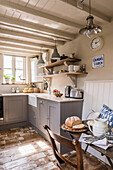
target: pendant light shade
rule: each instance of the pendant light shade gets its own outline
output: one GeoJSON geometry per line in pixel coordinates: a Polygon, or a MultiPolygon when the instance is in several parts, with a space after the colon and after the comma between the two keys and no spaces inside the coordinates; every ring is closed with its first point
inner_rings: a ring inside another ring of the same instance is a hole
{"type": "Polygon", "coordinates": [[[56,45],[53,52],[53,53],[51,57],[51,59],[55,60],[60,59],[60,56],[57,50],[56,45]]]}
{"type": "Polygon", "coordinates": [[[37,63],[39,65],[45,64],[44,63],[44,61],[42,57],[42,52],[39,57],[39,59],[37,63]]]}
{"type": "Polygon", "coordinates": [[[87,20],[87,24],[84,28],[80,29],[79,33],[83,35],[85,35],[90,38],[95,34],[100,33],[102,31],[102,27],[94,24],[93,21],[94,18],[91,14],[91,0],[89,0],[89,15],[86,20],[87,20]]]}
{"type": "Polygon", "coordinates": [[[60,59],[60,56],[56,47],[56,40],[55,43],[55,47],[51,57],[51,59],[55,60],[60,59]]]}

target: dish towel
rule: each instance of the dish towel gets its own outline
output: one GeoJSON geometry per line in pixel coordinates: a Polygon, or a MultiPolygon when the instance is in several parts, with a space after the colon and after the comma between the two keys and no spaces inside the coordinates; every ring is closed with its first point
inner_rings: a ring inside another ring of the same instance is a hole
{"type": "Polygon", "coordinates": [[[86,138],[91,137],[93,137],[91,135],[87,135],[83,133],[82,133],[79,139],[79,142],[87,143],[88,144],[92,144],[106,150],[111,146],[112,146],[112,144],[108,144],[107,141],[107,139],[106,138],[92,142],[93,141],[89,141],[87,140],[86,142],[86,138]]]}

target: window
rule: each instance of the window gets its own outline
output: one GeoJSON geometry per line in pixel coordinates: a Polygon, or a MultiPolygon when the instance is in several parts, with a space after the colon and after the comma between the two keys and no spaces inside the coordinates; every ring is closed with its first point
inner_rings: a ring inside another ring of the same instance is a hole
{"type": "MultiPolygon", "coordinates": [[[[16,57],[12,56],[4,55],[3,62],[3,75],[7,75],[11,77],[9,78],[15,77],[15,82],[18,83],[23,83],[23,79],[25,80],[26,77],[26,58],[22,57],[16,57]]],[[[4,82],[5,82],[4,78],[3,81],[4,82]]],[[[25,82],[24,80],[24,84],[25,82]]]]}

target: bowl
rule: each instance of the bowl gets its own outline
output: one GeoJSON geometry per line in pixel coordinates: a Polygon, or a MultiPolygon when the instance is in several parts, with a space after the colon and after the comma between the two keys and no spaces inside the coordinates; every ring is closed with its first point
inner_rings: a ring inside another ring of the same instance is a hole
{"type": "Polygon", "coordinates": [[[57,97],[60,97],[64,94],[62,93],[55,93],[54,95],[57,97]]]}

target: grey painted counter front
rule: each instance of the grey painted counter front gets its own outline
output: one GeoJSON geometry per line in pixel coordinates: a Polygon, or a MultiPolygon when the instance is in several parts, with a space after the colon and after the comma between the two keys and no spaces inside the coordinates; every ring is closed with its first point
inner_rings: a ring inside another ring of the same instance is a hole
{"type": "MultiPolygon", "coordinates": [[[[56,96],[45,94],[3,94],[4,108],[4,120],[0,122],[0,130],[11,128],[13,127],[17,127],[30,124],[31,125],[44,137],[48,140],[48,136],[44,128],[43,127],[44,125],[48,125],[55,133],[68,137],[69,137],[69,135],[63,131],[61,130],[60,125],[64,123],[66,118],[70,116],[74,116],[75,115],[81,118],[82,116],[82,112],[83,100],[74,99],[58,98],[54,97],[56,96]],[[28,103],[28,95],[31,96],[35,98],[37,102],[36,106],[30,105],[28,103]]],[[[62,153],[63,153],[67,152],[67,148],[63,147],[59,144],[59,148],[61,152],[62,153]]]]}
{"type": "MultiPolygon", "coordinates": [[[[32,124],[30,117],[30,116],[29,117],[29,121],[36,129],[40,134],[41,135],[48,140],[48,135],[43,127],[44,125],[48,125],[51,129],[53,131],[58,134],[69,138],[70,136],[60,128],[61,124],[63,124],[65,121],[67,117],[76,115],[77,116],[81,118],[82,116],[82,111],[83,101],[65,102],[57,102],[51,101],[46,99],[38,98],[37,103],[37,109],[34,114],[34,112],[33,110],[31,114],[31,110],[30,108],[29,111],[29,115],[33,114],[32,115],[36,114],[36,121],[35,123],[35,119],[33,123],[32,124]]],[[[59,148],[61,153],[65,153],[69,150],[67,148],[60,145],[58,145],[59,148]]]]}

